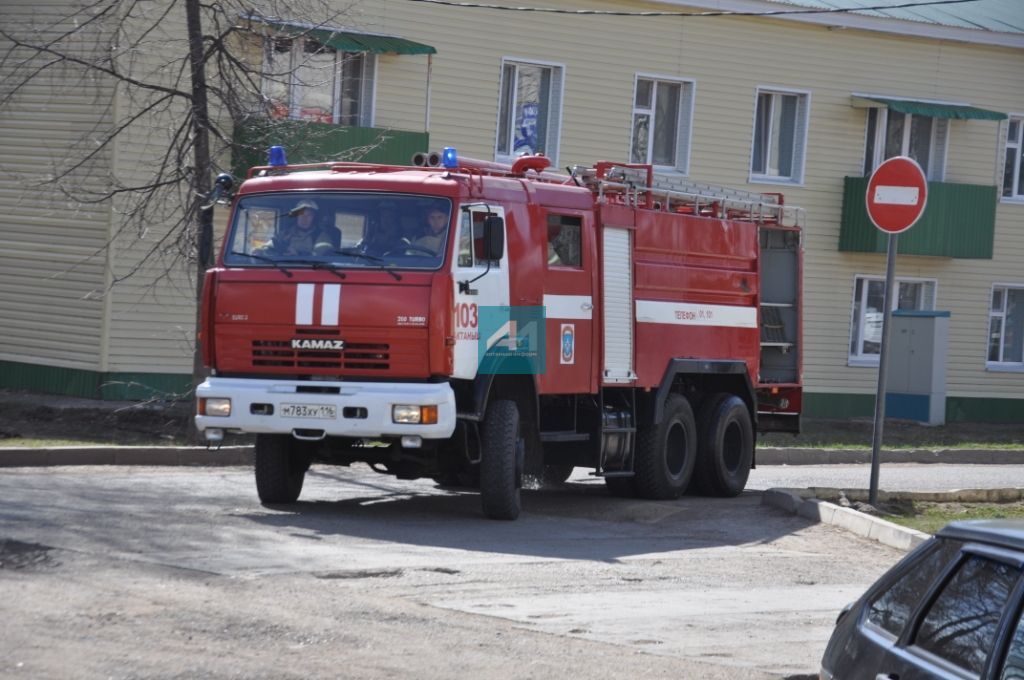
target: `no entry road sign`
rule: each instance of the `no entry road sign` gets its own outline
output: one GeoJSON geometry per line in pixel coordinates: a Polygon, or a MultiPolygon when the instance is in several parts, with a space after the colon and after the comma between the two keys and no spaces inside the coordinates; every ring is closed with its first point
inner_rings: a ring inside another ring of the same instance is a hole
{"type": "Polygon", "coordinates": [[[925,208],[927,197],[927,181],[923,171],[916,161],[908,157],[900,156],[886,160],[873,172],[869,181],[866,196],[867,212],[872,221],[880,230],[892,234],[897,234],[907,230],[917,222],[925,208]]]}

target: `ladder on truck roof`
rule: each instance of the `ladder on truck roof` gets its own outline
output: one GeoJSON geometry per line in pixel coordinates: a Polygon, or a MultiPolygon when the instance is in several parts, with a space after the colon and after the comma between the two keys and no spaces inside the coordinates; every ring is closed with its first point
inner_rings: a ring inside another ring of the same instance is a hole
{"type": "Polygon", "coordinates": [[[721,186],[694,182],[677,176],[654,173],[650,165],[615,164],[602,162],[591,168],[576,167],[572,169],[572,176],[577,182],[587,186],[598,195],[598,200],[620,200],[635,206],[714,218],[753,221],[760,224],[802,228],[804,224],[804,212],[801,208],[785,204],[782,193],[759,193],[721,186]]]}

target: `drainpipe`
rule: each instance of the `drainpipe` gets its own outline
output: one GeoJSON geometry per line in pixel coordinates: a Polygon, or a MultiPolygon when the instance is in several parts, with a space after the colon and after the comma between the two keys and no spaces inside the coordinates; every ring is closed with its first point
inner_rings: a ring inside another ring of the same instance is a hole
{"type": "Polygon", "coordinates": [[[424,132],[429,133],[430,125],[431,90],[432,60],[432,54],[427,54],[427,61],[426,94],[426,100],[424,116],[424,132]]]}

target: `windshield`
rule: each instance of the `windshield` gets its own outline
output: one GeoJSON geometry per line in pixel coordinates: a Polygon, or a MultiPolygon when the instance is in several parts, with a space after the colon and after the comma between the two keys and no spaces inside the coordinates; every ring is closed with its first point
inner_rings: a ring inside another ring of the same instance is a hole
{"type": "Polygon", "coordinates": [[[451,217],[450,199],[426,196],[367,193],[291,192],[287,193],[247,195],[241,198],[237,204],[223,262],[230,266],[327,266],[361,268],[438,269],[444,260],[451,217]]]}

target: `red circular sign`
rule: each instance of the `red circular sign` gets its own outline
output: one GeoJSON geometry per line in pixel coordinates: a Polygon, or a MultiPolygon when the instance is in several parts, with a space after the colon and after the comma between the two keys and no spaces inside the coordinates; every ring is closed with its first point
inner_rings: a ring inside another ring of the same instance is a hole
{"type": "Polygon", "coordinates": [[[897,234],[907,230],[917,222],[925,208],[927,197],[927,182],[924,172],[916,161],[908,157],[900,156],[886,160],[872,173],[867,188],[866,199],[867,211],[871,220],[880,230],[892,234],[897,234]]]}

